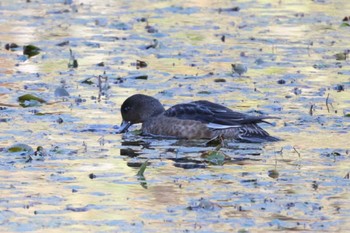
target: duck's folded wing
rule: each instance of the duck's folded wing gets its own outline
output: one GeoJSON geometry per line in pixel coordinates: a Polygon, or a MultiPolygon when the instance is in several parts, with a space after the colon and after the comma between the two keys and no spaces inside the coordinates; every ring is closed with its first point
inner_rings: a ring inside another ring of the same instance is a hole
{"type": "Polygon", "coordinates": [[[250,116],[246,114],[235,112],[230,109],[218,104],[213,103],[208,101],[197,101],[184,104],[176,105],[168,109],[164,114],[169,117],[175,117],[180,119],[195,120],[204,123],[208,124],[208,127],[216,129],[222,129],[232,127],[238,127],[245,124],[258,123],[262,122],[266,119],[273,118],[275,117],[263,116],[250,116]]]}

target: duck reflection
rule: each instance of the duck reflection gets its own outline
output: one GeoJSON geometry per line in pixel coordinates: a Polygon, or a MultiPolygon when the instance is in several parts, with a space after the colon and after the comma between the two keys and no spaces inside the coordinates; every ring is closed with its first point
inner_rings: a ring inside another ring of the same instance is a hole
{"type": "MultiPolygon", "coordinates": [[[[218,149],[212,145],[208,146],[207,140],[169,140],[149,138],[148,137],[140,138],[133,138],[128,137],[123,139],[121,143],[122,147],[120,150],[120,155],[129,157],[130,158],[136,158],[142,155],[142,158],[146,158],[150,159],[154,158],[154,153],[158,154],[160,159],[164,159],[174,161],[173,166],[185,169],[205,168],[211,165],[223,165],[228,164],[247,165],[261,160],[260,156],[263,152],[264,144],[240,143],[236,143],[232,141],[225,142],[223,146],[218,149]],[[223,164],[216,164],[203,155],[211,151],[215,151],[216,149],[223,155],[223,164]]],[[[129,167],[140,167],[144,160],[134,160],[126,162],[129,167]]]]}

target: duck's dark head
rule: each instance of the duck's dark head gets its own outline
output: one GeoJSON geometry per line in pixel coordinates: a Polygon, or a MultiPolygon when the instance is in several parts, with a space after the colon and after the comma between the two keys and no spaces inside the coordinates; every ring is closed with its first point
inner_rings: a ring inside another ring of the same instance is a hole
{"type": "Polygon", "coordinates": [[[142,123],[151,117],[158,115],[165,111],[165,110],[161,103],[156,99],[150,96],[145,95],[141,94],[135,94],[135,95],[128,97],[123,103],[121,107],[121,113],[123,121],[118,130],[117,133],[122,133],[126,131],[132,124],[142,123]]]}

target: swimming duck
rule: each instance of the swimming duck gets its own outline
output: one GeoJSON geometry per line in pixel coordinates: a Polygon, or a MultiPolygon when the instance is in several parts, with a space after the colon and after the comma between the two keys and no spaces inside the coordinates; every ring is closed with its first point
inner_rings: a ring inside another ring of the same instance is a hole
{"type": "Polygon", "coordinates": [[[254,116],[236,112],[224,106],[204,100],[194,101],[189,103],[179,104],[173,106],[166,110],[160,102],[155,98],[141,94],[136,94],[127,98],[123,103],[121,107],[122,123],[116,133],[124,133],[132,124],[142,123],[142,134],[145,135],[170,138],[202,139],[211,139],[220,136],[227,139],[233,139],[248,142],[256,142],[277,141],[278,139],[269,135],[267,132],[256,124],[264,122],[267,119],[277,119],[277,117],[265,116],[254,116]]]}

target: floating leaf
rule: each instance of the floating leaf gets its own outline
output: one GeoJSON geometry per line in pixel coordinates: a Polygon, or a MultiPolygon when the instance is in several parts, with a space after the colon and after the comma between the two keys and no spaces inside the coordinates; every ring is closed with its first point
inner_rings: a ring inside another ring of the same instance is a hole
{"type": "Polygon", "coordinates": [[[335,60],[346,60],[347,56],[347,54],[345,53],[338,53],[333,56],[337,59],[335,60]]]}
{"type": "Polygon", "coordinates": [[[26,45],[28,46],[24,46],[23,49],[23,54],[29,56],[27,57],[31,57],[39,54],[41,49],[33,45],[26,45]]]}
{"type": "Polygon", "coordinates": [[[18,101],[22,107],[28,107],[37,106],[43,103],[46,103],[46,101],[38,97],[31,94],[26,94],[19,97],[18,96],[18,101]]]}
{"type": "Polygon", "coordinates": [[[144,173],[148,164],[148,160],[146,160],[141,166],[137,174],[137,176],[142,177],[144,176],[144,173]]]}
{"type": "Polygon", "coordinates": [[[279,172],[276,170],[269,170],[268,172],[268,176],[274,179],[278,178],[279,176],[279,172]]]}
{"type": "Polygon", "coordinates": [[[7,148],[6,151],[9,152],[13,153],[22,152],[33,153],[33,149],[29,146],[25,144],[21,143],[16,143],[18,144],[15,144],[7,148]]]}
{"type": "Polygon", "coordinates": [[[350,24],[346,22],[344,22],[339,26],[342,27],[350,27],[350,24]]]}

